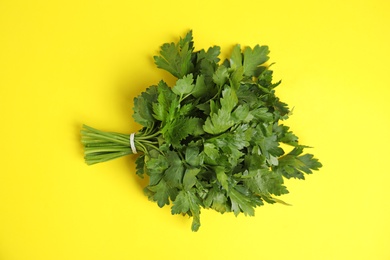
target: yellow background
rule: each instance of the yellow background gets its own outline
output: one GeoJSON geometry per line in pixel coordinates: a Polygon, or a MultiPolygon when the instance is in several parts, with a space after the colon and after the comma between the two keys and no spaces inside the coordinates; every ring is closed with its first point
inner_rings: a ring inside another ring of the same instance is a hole
{"type": "Polygon", "coordinates": [[[134,259],[390,259],[390,194],[389,190],[390,66],[390,3],[384,0],[274,1],[204,1],[115,1],[46,1],[0,0],[0,255],[0,260],[134,259]],[[303,181],[290,180],[286,183],[291,193],[281,198],[294,206],[268,205],[257,209],[255,217],[221,215],[209,210],[202,210],[200,232],[190,232],[191,219],[180,216],[171,216],[169,207],[160,209],[143,195],[142,189],[145,183],[134,174],[134,158],[130,157],[91,167],[84,164],[79,132],[82,122],[103,130],[127,133],[139,129],[132,119],[133,98],[148,86],[162,79],[172,82],[172,77],[154,66],[152,58],[162,43],[174,41],[193,28],[196,50],[219,44],[226,56],[234,44],[249,45],[261,44],[270,45],[275,80],[283,80],[276,93],[293,108],[295,113],[287,123],[304,143],[315,147],[311,150],[324,164],[323,168],[303,181]]]}

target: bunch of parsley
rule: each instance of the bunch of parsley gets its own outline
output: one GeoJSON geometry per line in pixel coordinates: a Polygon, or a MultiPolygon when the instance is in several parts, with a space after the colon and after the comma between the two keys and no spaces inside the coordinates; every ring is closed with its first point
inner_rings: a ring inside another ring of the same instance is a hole
{"type": "MultiPolygon", "coordinates": [[[[220,63],[220,46],[213,46],[206,50],[195,51],[191,30],[176,43],[166,43],[161,46],[160,55],[154,57],[155,64],[177,78],[176,84],[170,88],[164,80],[148,88],[134,99],[134,120],[144,127],[133,136],[133,146],[140,153],[136,160],[136,173],[142,177],[146,174],[150,179],[144,193],[161,207],[172,203],[171,214],[184,214],[193,218],[192,230],[197,231],[200,226],[200,218],[201,208],[213,209],[221,213],[232,212],[236,215],[240,213],[251,216],[255,215],[255,207],[268,203],[284,202],[274,197],[289,193],[284,183],[284,178],[293,178],[304,179],[304,174],[309,174],[321,167],[321,163],[310,154],[302,152],[306,146],[298,144],[298,137],[285,125],[280,122],[289,118],[290,112],[288,106],[275,95],[275,89],[281,82],[272,83],[272,70],[264,64],[268,61],[269,50],[267,46],[246,47],[242,49],[239,44],[233,48],[230,58],[220,63]],[[280,147],[281,143],[291,146],[291,150],[287,153],[280,147]]],[[[82,142],[85,148],[85,160],[87,164],[94,164],[117,158],[134,152],[129,143],[130,135],[110,132],[105,132],[83,125],[82,142]]]]}

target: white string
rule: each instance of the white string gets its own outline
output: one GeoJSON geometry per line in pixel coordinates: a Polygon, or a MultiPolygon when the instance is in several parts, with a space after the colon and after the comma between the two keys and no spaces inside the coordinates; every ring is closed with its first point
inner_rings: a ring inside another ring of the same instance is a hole
{"type": "Polygon", "coordinates": [[[137,154],[137,152],[134,141],[135,133],[131,133],[130,136],[130,146],[133,153],[133,154],[137,154]]]}

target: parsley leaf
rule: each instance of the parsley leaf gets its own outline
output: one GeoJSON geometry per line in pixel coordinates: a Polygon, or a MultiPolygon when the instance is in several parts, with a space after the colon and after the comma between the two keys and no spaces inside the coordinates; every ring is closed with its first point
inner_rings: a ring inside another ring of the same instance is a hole
{"type": "Polygon", "coordinates": [[[181,214],[183,213],[193,217],[192,228],[193,231],[197,231],[199,229],[200,225],[200,203],[201,203],[197,196],[191,191],[187,191],[184,190],[180,191],[175,200],[171,209],[172,214],[181,214]]]}
{"type": "Polygon", "coordinates": [[[155,63],[157,67],[166,70],[171,73],[174,77],[180,78],[190,73],[193,69],[193,65],[191,62],[193,49],[192,32],[191,30],[187,35],[176,44],[172,42],[173,43],[166,43],[161,46],[160,56],[154,56],[155,63]]]}
{"type": "Polygon", "coordinates": [[[172,91],[176,94],[180,96],[184,96],[182,95],[191,93],[195,85],[193,85],[193,76],[192,74],[188,74],[182,78],[178,79],[175,86],[172,89],[172,91]]]}
{"type": "MultiPolygon", "coordinates": [[[[219,134],[225,131],[234,125],[234,121],[231,115],[231,112],[238,102],[238,100],[235,92],[231,87],[226,87],[222,92],[222,98],[220,99],[221,107],[217,113],[212,113],[206,120],[204,127],[204,131],[211,134],[219,134]]],[[[210,108],[211,111],[215,109],[210,108]]],[[[214,104],[213,102],[209,104],[214,104]]]]}
{"type": "Polygon", "coordinates": [[[246,47],[243,53],[243,59],[244,75],[247,76],[259,76],[261,70],[259,70],[259,65],[260,65],[267,61],[270,58],[268,57],[269,51],[268,46],[262,46],[256,45],[253,49],[249,47],[246,47]]]}
{"type": "Polygon", "coordinates": [[[296,146],[293,150],[279,159],[279,165],[275,169],[276,171],[281,173],[284,177],[289,178],[305,179],[305,174],[311,174],[313,170],[317,170],[323,166],[312,154],[302,154],[304,147],[302,146],[296,146]]]}
{"type": "Polygon", "coordinates": [[[134,112],[133,117],[135,121],[136,122],[146,127],[150,127],[152,125],[155,120],[153,116],[153,105],[154,105],[157,98],[158,92],[158,87],[156,86],[150,86],[145,92],[141,93],[138,97],[134,98],[134,112]]]}

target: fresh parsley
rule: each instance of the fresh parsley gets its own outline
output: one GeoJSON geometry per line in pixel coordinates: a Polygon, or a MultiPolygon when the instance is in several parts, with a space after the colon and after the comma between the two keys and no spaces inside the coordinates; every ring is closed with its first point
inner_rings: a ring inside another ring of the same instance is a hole
{"type": "Polygon", "coordinates": [[[256,207],[265,203],[285,203],[275,197],[288,193],[283,179],[295,178],[304,179],[305,175],[319,169],[322,165],[312,154],[304,153],[306,146],[299,144],[297,136],[282,122],[288,118],[291,111],[275,94],[275,88],[281,83],[272,81],[272,70],[265,63],[269,58],[269,50],[267,46],[257,45],[253,48],[235,45],[229,59],[220,61],[220,46],[214,46],[206,50],[195,50],[191,30],[176,43],[166,43],[162,45],[159,55],[154,57],[155,64],[175,76],[177,80],[173,87],[162,81],[148,88],[134,99],[134,120],[143,127],[135,134],[132,146],[129,141],[130,135],[110,132],[104,132],[85,125],[81,132],[85,153],[85,162],[90,165],[114,159],[134,152],[131,146],[139,152],[136,162],[136,173],[141,177],[148,176],[149,183],[144,190],[149,199],[157,203],[159,207],[170,205],[172,214],[181,214],[193,217],[192,230],[197,231],[200,226],[200,214],[202,208],[215,210],[221,213],[230,212],[254,216],[256,207]],[[280,147],[281,143],[291,146],[291,151],[286,152],[280,147]]]}

